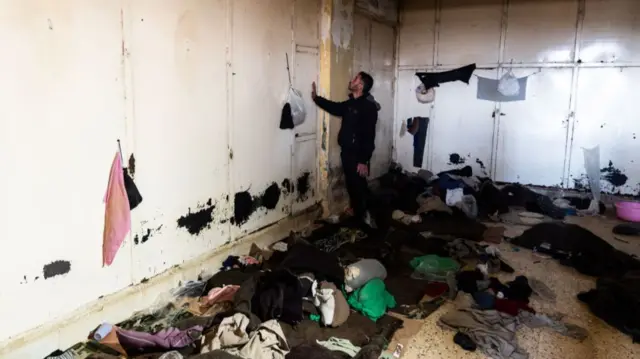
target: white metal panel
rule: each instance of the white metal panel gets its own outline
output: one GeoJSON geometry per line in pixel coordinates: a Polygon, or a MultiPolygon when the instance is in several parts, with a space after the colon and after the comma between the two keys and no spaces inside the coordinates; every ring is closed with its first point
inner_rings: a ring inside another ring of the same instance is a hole
{"type": "MultiPolygon", "coordinates": [[[[431,117],[432,109],[432,104],[422,104],[418,102],[415,93],[415,89],[421,83],[413,70],[406,70],[404,71],[399,71],[396,88],[396,96],[397,110],[394,123],[393,134],[395,138],[394,143],[394,161],[402,165],[403,168],[411,171],[414,169],[413,164],[413,136],[404,129],[408,118],[417,117],[431,117]]],[[[427,154],[424,154],[423,168],[428,168],[427,158],[427,154]]]]}
{"type": "Polygon", "coordinates": [[[640,1],[634,0],[586,0],[586,10],[581,38],[581,44],[580,57],[583,62],[640,62],[640,1]]]}
{"type": "Polygon", "coordinates": [[[125,138],[122,66],[120,3],[104,0],[92,2],[65,0],[55,2],[28,0],[0,3],[0,41],[11,54],[0,58],[3,74],[0,83],[0,155],[3,171],[0,181],[0,240],[4,249],[0,254],[0,303],[0,321],[5,324],[0,327],[0,341],[52,320],[105,294],[112,293],[130,284],[131,244],[128,239],[120,249],[112,266],[102,269],[102,235],[104,216],[103,198],[112,161],[117,151],[117,138],[125,138]],[[71,270],[66,274],[44,279],[43,267],[55,261],[69,261],[71,270]],[[16,308],[30,308],[20,313],[18,321],[16,308]]]}
{"type": "MultiPolygon", "coordinates": [[[[442,171],[469,165],[473,168],[474,174],[483,175],[489,171],[491,155],[491,144],[494,122],[493,118],[494,106],[493,102],[478,100],[476,96],[477,90],[477,76],[472,76],[469,85],[459,82],[448,83],[436,88],[436,95],[434,115],[429,124],[427,135],[426,153],[425,158],[429,155],[431,163],[430,169],[435,173],[442,171]],[[464,160],[464,164],[455,164],[450,162],[451,154],[458,154],[464,160]]],[[[490,78],[496,78],[496,70],[478,70],[474,74],[490,78]]]]}
{"type": "Polygon", "coordinates": [[[573,52],[576,34],[576,22],[578,11],[578,0],[558,0],[546,1],[513,0],[509,2],[505,53],[504,57],[505,62],[509,61],[529,63],[540,62],[568,62],[573,60],[573,52]]]}
{"type": "MultiPolygon", "coordinates": [[[[353,75],[354,75],[361,71],[371,72],[371,41],[372,43],[371,34],[371,20],[362,14],[355,14],[354,19],[354,32],[352,40],[353,52],[354,52],[353,71],[353,75]]],[[[348,84],[344,85],[348,87],[348,84]]]]}
{"type": "Polygon", "coordinates": [[[305,122],[295,128],[291,132],[296,134],[296,136],[301,135],[316,134],[318,125],[317,122],[318,114],[317,107],[311,98],[311,84],[318,81],[319,58],[317,49],[308,48],[298,49],[295,56],[294,88],[298,89],[301,93],[305,104],[306,114],[305,122]]]}
{"type": "Polygon", "coordinates": [[[395,32],[391,26],[373,21],[372,20],[371,33],[371,73],[374,78],[374,85],[372,92],[381,108],[378,114],[378,121],[376,129],[375,148],[371,162],[370,174],[372,178],[376,178],[387,172],[392,157],[393,135],[393,116],[394,112],[393,101],[393,83],[395,74],[394,67],[395,32]]]}
{"type": "Polygon", "coordinates": [[[133,78],[133,95],[135,102],[135,124],[133,130],[136,137],[134,152],[136,159],[136,180],[145,200],[134,212],[134,235],[138,235],[139,245],[134,247],[133,277],[136,282],[216,248],[229,240],[229,224],[224,222],[229,216],[229,204],[225,197],[229,194],[226,88],[225,27],[226,9],[224,0],[202,2],[195,0],[165,3],[162,7],[152,0],[131,2],[132,37],[130,50],[133,78]],[[215,206],[208,223],[199,234],[190,233],[189,228],[179,227],[178,220],[198,211],[206,211],[211,206],[215,206]]]}
{"type": "Polygon", "coordinates": [[[319,21],[321,0],[294,0],[294,11],[295,15],[293,20],[295,21],[294,26],[294,38],[296,45],[311,47],[318,47],[319,37],[319,21]]]}
{"type": "Polygon", "coordinates": [[[498,61],[499,54],[502,14],[502,0],[491,0],[479,2],[475,0],[450,0],[442,2],[442,7],[437,64],[452,65],[462,65],[472,63],[494,63],[498,61]]]}
{"type": "MultiPolygon", "coordinates": [[[[273,183],[279,184],[291,174],[291,147],[294,143],[291,131],[279,130],[280,115],[289,85],[285,62],[285,53],[292,53],[292,0],[259,1],[255,0],[235,0],[231,3],[233,7],[232,54],[231,66],[233,71],[232,118],[232,136],[231,149],[233,153],[232,167],[233,179],[232,201],[236,192],[249,191],[252,196],[259,196],[273,183]]],[[[257,209],[241,228],[233,226],[234,238],[261,228],[283,218],[287,214],[282,210],[286,203],[281,197],[276,208],[268,211],[264,208],[257,209]]]]}
{"type": "Polygon", "coordinates": [[[402,4],[402,17],[400,25],[398,29],[399,34],[398,61],[399,66],[417,65],[433,65],[433,57],[435,34],[435,18],[436,0],[405,0],[402,4]]]}
{"type": "MultiPolygon", "coordinates": [[[[600,168],[608,167],[609,162],[624,175],[629,178],[623,186],[616,187],[606,180],[601,181],[602,190],[612,193],[616,192],[637,195],[639,191],[640,169],[638,155],[640,151],[640,123],[637,108],[638,103],[637,86],[640,81],[640,69],[636,68],[617,69],[611,68],[589,69],[580,69],[579,78],[578,97],[572,145],[570,168],[570,185],[574,186],[574,180],[581,181],[586,173],[582,148],[590,148],[600,145],[600,168]]],[[[605,178],[608,173],[602,173],[605,178]]]]}
{"type": "MultiPolygon", "coordinates": [[[[572,69],[544,69],[543,71],[528,78],[527,97],[525,101],[501,103],[501,110],[503,114],[500,119],[498,142],[496,174],[495,179],[499,181],[550,186],[556,186],[561,185],[563,176],[564,156],[567,131],[566,127],[569,113],[569,102],[571,90],[572,69]]],[[[534,73],[536,69],[520,69],[514,72],[519,77],[534,73]]]]}

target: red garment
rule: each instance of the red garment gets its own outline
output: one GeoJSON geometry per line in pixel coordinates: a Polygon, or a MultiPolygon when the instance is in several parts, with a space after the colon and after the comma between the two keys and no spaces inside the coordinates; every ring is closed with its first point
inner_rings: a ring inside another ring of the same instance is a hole
{"type": "Polygon", "coordinates": [[[517,316],[521,309],[535,314],[534,308],[533,310],[526,302],[504,299],[495,298],[495,308],[496,310],[513,316],[517,316]]]}
{"type": "Polygon", "coordinates": [[[120,154],[116,153],[115,157],[112,164],[107,189],[104,197],[105,207],[105,218],[103,234],[103,266],[108,266],[112,264],[115,256],[131,227],[131,216],[129,202],[124,183],[123,169],[120,154]]]}

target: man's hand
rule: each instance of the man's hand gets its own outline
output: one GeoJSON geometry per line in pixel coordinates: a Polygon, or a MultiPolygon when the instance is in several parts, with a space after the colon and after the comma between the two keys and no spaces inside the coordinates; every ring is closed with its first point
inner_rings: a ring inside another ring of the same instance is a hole
{"type": "Polygon", "coordinates": [[[361,163],[357,165],[357,171],[359,175],[363,177],[367,177],[369,174],[369,170],[367,165],[365,164],[361,164],[361,163]]]}
{"type": "Polygon", "coordinates": [[[317,95],[316,83],[314,81],[312,84],[312,90],[311,95],[312,99],[315,99],[317,95]]]}

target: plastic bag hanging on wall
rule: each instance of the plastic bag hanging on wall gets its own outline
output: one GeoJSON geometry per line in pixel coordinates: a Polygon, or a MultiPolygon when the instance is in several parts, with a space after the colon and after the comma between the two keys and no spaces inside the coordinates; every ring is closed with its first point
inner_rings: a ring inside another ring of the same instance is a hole
{"type": "Polygon", "coordinates": [[[519,95],[520,91],[520,85],[517,77],[515,77],[513,73],[510,69],[507,73],[502,76],[498,82],[497,91],[504,96],[510,97],[514,97],[519,95]]]}
{"type": "Polygon", "coordinates": [[[287,53],[286,58],[287,69],[289,81],[289,87],[286,102],[283,107],[281,116],[280,129],[292,129],[298,126],[304,122],[306,117],[306,110],[303,98],[301,92],[293,88],[291,78],[288,56],[287,53]]]}
{"type": "Polygon", "coordinates": [[[426,104],[432,103],[435,99],[435,90],[434,88],[426,89],[425,85],[421,83],[416,89],[415,91],[416,93],[416,97],[419,103],[426,104]]]}

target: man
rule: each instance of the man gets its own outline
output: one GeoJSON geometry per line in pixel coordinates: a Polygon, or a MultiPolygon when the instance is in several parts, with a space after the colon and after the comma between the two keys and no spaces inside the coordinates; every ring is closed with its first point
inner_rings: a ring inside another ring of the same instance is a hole
{"type": "Polygon", "coordinates": [[[358,220],[363,220],[367,225],[372,226],[371,218],[368,209],[368,202],[370,195],[367,180],[369,173],[369,165],[375,146],[375,132],[380,106],[370,93],[373,86],[373,78],[365,72],[360,72],[353,78],[349,84],[350,95],[348,100],[343,102],[333,102],[317,95],[315,81],[312,85],[312,97],[317,106],[332,115],[342,118],[342,125],[338,135],[338,143],[341,148],[341,157],[343,170],[345,177],[346,185],[350,200],[351,209],[358,220]]]}

